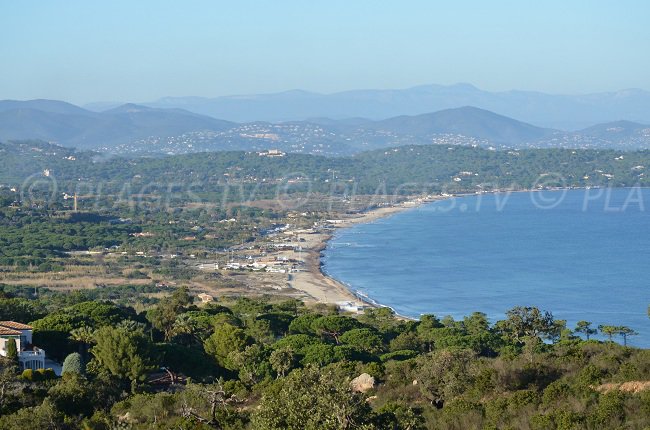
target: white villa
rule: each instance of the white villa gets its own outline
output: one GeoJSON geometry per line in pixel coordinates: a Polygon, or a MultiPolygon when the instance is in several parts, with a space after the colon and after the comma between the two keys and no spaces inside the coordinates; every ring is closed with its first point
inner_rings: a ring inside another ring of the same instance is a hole
{"type": "Polygon", "coordinates": [[[7,356],[7,346],[9,339],[15,339],[18,353],[18,357],[21,370],[30,369],[35,370],[45,368],[45,351],[33,345],[32,344],[32,327],[28,325],[11,321],[0,321],[0,355],[7,356]]]}

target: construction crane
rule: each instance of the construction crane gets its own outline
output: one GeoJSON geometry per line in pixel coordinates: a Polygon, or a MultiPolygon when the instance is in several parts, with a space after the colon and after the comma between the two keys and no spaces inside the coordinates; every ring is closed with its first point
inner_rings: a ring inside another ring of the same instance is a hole
{"type": "Polygon", "coordinates": [[[73,200],[73,213],[77,213],[78,211],[78,205],[79,199],[90,198],[94,196],[92,195],[78,195],[76,192],[71,196],[66,193],[64,193],[64,200],[66,200],[72,198],[73,200]]]}

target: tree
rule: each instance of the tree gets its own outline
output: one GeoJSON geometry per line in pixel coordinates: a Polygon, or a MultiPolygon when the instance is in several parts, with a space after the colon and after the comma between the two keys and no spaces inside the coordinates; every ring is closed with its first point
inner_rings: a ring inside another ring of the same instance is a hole
{"type": "Polygon", "coordinates": [[[65,359],[63,363],[62,370],[62,375],[69,374],[73,374],[82,375],[84,372],[83,360],[82,359],[81,354],[75,352],[68,355],[65,359]]]}
{"type": "Polygon", "coordinates": [[[176,289],[172,295],[161,300],[156,307],[147,312],[147,319],[151,322],[154,327],[163,332],[165,340],[170,340],[174,333],[174,324],[178,316],[184,312],[186,306],[193,302],[186,287],[176,289]]]}
{"type": "Polygon", "coordinates": [[[11,362],[16,362],[18,359],[18,354],[16,341],[14,338],[10,338],[7,342],[6,349],[7,350],[6,355],[7,359],[13,361],[11,362]]]}
{"type": "Polygon", "coordinates": [[[303,334],[296,334],[292,335],[289,335],[277,341],[273,346],[274,349],[288,348],[295,352],[296,354],[300,355],[304,354],[306,348],[312,345],[318,344],[322,344],[322,341],[318,338],[311,336],[303,334]]]}
{"type": "Polygon", "coordinates": [[[416,332],[411,331],[407,331],[400,334],[390,341],[389,346],[389,351],[399,351],[408,350],[417,351],[421,350],[422,345],[418,336],[416,332]]]}
{"type": "Polygon", "coordinates": [[[85,349],[84,345],[73,345],[70,339],[70,335],[73,330],[87,327],[94,329],[105,326],[114,326],[128,317],[127,311],[110,302],[85,301],[56,311],[39,320],[30,323],[34,329],[34,344],[41,346],[44,350],[48,351],[48,355],[62,361],[69,352],[85,349]]]}
{"type": "Polygon", "coordinates": [[[576,325],[575,332],[585,335],[586,339],[589,340],[591,335],[593,335],[597,334],[597,329],[592,328],[591,325],[593,323],[583,320],[579,321],[578,321],[576,325]]]}
{"type": "Polygon", "coordinates": [[[22,322],[33,321],[43,317],[44,316],[42,306],[40,303],[22,298],[0,298],[0,319],[5,321],[9,320],[22,322]]]}
{"type": "Polygon", "coordinates": [[[365,328],[358,329],[353,329],[346,332],[340,336],[340,342],[344,344],[349,345],[362,352],[365,352],[371,354],[376,354],[382,351],[383,345],[382,339],[372,330],[365,328]]]}
{"type": "Polygon", "coordinates": [[[312,364],[322,367],[337,361],[339,357],[337,357],[336,350],[331,344],[318,343],[305,347],[302,352],[303,356],[301,362],[303,365],[312,364]]]}
{"type": "Polygon", "coordinates": [[[613,340],[613,336],[618,333],[617,332],[617,327],[612,325],[598,325],[598,330],[602,333],[608,336],[609,341],[612,342],[613,340]]]}
{"type": "Polygon", "coordinates": [[[289,329],[290,324],[295,318],[292,314],[285,312],[271,312],[269,313],[263,314],[257,317],[257,320],[266,321],[268,322],[268,326],[274,336],[274,337],[286,335],[289,329]]]}
{"type": "Polygon", "coordinates": [[[292,321],[289,326],[289,331],[294,334],[305,334],[310,335],[315,334],[314,330],[312,327],[313,322],[319,318],[320,318],[320,315],[313,313],[307,313],[299,316],[292,321]]]}
{"type": "Polygon", "coordinates": [[[318,368],[310,366],[304,369],[294,370],[286,378],[280,379],[266,391],[258,408],[253,412],[252,421],[252,429],[257,430],[364,430],[376,427],[371,424],[374,417],[370,407],[361,394],[352,392],[348,380],[342,380],[330,371],[322,372],[318,368]]]}
{"type": "Polygon", "coordinates": [[[271,366],[268,360],[269,356],[269,351],[265,345],[256,343],[245,348],[244,351],[232,351],[228,356],[228,361],[232,363],[239,372],[239,379],[246,384],[253,385],[258,383],[265,378],[270,376],[272,372],[271,366]]]}
{"type": "Polygon", "coordinates": [[[399,324],[399,320],[395,318],[395,313],[391,308],[385,307],[381,307],[377,308],[367,308],[359,318],[363,323],[369,325],[382,332],[387,332],[393,329],[399,324]]]}
{"type": "Polygon", "coordinates": [[[523,337],[535,337],[539,336],[546,337],[552,337],[557,331],[557,326],[554,322],[552,314],[547,311],[542,311],[536,307],[526,307],[518,306],[506,312],[507,319],[505,320],[503,325],[506,331],[515,342],[520,342],[523,337]]]}
{"type": "Polygon", "coordinates": [[[630,336],[638,335],[638,332],[635,331],[629,327],[625,326],[618,326],[617,329],[618,334],[623,338],[624,346],[627,346],[627,337],[630,336]]]}
{"type": "Polygon", "coordinates": [[[488,319],[486,314],[481,312],[473,312],[470,316],[463,319],[463,326],[469,335],[482,335],[489,332],[490,329],[488,319]]]}
{"type": "Polygon", "coordinates": [[[176,342],[189,346],[193,344],[201,344],[202,340],[199,334],[199,329],[198,325],[191,315],[185,313],[177,316],[171,328],[171,335],[174,336],[176,342]]]}
{"type": "Polygon", "coordinates": [[[330,337],[335,341],[337,345],[340,344],[340,336],[347,331],[360,327],[361,323],[357,320],[351,317],[335,315],[328,316],[324,316],[317,319],[312,322],[312,329],[321,336],[326,336],[330,337]]]}
{"type": "Polygon", "coordinates": [[[473,351],[467,350],[443,350],[434,353],[418,357],[416,371],[418,385],[423,395],[434,405],[439,408],[443,406],[444,402],[449,400],[459,395],[465,391],[472,380],[471,362],[475,355],[473,351]]]}
{"type": "Polygon", "coordinates": [[[106,326],[99,329],[95,334],[96,344],[91,351],[95,359],[99,365],[107,370],[113,375],[123,379],[131,380],[132,386],[135,382],[144,380],[146,373],[149,369],[149,357],[150,345],[147,337],[140,331],[128,331],[124,329],[110,327],[106,326]]]}
{"type": "Polygon", "coordinates": [[[258,343],[270,344],[275,340],[275,336],[271,328],[271,324],[268,320],[264,319],[251,319],[249,318],[246,322],[245,328],[245,332],[258,343]]]}
{"type": "Polygon", "coordinates": [[[18,384],[16,376],[18,369],[17,363],[2,358],[0,356],[0,417],[4,412],[4,407],[9,401],[12,393],[18,384]]]}
{"type": "MultiPolygon", "coordinates": [[[[192,384],[188,384],[181,394],[182,407],[181,410],[181,415],[193,418],[200,422],[210,426],[205,428],[232,428],[228,424],[233,424],[233,418],[237,421],[237,414],[233,409],[233,405],[241,401],[238,397],[235,391],[241,391],[241,383],[232,381],[224,382],[223,378],[220,378],[210,385],[192,384]]],[[[190,428],[204,428],[194,425],[190,428]]],[[[151,425],[157,424],[155,421],[151,425]]]]}
{"type": "Polygon", "coordinates": [[[219,365],[231,370],[236,370],[236,365],[228,357],[232,351],[243,352],[246,347],[252,343],[252,341],[243,330],[228,324],[223,324],[216,328],[214,333],[204,342],[204,349],[206,353],[214,358],[219,365]]]}
{"type": "Polygon", "coordinates": [[[86,325],[81,327],[77,328],[70,331],[70,339],[74,341],[79,343],[79,352],[83,360],[86,361],[88,360],[88,352],[91,345],[95,342],[94,337],[94,330],[86,325]]]}
{"type": "Polygon", "coordinates": [[[434,315],[430,314],[426,314],[421,316],[418,324],[416,330],[418,337],[421,341],[426,347],[425,349],[430,352],[434,349],[435,337],[434,331],[436,329],[444,327],[440,320],[434,315]]]}
{"type": "Polygon", "coordinates": [[[424,416],[423,418],[421,411],[415,410],[404,404],[390,402],[378,409],[379,417],[378,421],[383,425],[380,428],[400,430],[422,430],[426,429],[424,416]]]}
{"type": "Polygon", "coordinates": [[[87,416],[91,416],[95,408],[99,409],[102,406],[95,404],[94,388],[88,380],[77,373],[73,373],[67,372],[65,377],[59,380],[57,384],[50,388],[48,392],[48,397],[53,403],[59,411],[63,412],[68,416],[82,415],[87,416]]]}
{"type": "Polygon", "coordinates": [[[213,314],[207,311],[204,307],[202,310],[185,312],[179,315],[174,323],[173,330],[173,334],[180,343],[200,346],[213,332],[214,328],[221,323],[227,322],[237,327],[238,322],[235,317],[228,313],[224,313],[213,314]]]}
{"type": "Polygon", "coordinates": [[[270,355],[269,361],[273,369],[276,373],[278,377],[284,377],[286,373],[295,365],[296,357],[294,351],[289,347],[283,347],[273,351],[270,355]]]}
{"type": "Polygon", "coordinates": [[[45,399],[42,404],[34,407],[23,408],[13,414],[0,417],[0,427],[4,430],[42,429],[55,430],[63,428],[63,416],[55,407],[49,399],[45,399]]]}

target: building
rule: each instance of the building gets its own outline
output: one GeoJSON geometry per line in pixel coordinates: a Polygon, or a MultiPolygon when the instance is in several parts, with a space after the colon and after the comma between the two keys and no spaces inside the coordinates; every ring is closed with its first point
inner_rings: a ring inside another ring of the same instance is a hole
{"type": "Polygon", "coordinates": [[[355,302],[350,301],[346,302],[338,302],[337,305],[338,309],[345,312],[358,313],[365,311],[363,310],[368,306],[355,302]]]}
{"type": "Polygon", "coordinates": [[[45,368],[45,351],[37,347],[32,344],[32,327],[28,325],[11,321],[0,321],[0,355],[7,356],[7,347],[9,339],[15,339],[18,354],[18,358],[21,370],[28,369],[35,370],[45,368]]]}
{"type": "Polygon", "coordinates": [[[202,303],[209,303],[213,301],[213,297],[210,295],[205,293],[201,293],[197,295],[200,300],[201,298],[202,303]]]}
{"type": "Polygon", "coordinates": [[[259,157],[260,156],[273,157],[282,157],[286,155],[285,153],[277,149],[269,149],[269,150],[258,152],[259,157]]]}

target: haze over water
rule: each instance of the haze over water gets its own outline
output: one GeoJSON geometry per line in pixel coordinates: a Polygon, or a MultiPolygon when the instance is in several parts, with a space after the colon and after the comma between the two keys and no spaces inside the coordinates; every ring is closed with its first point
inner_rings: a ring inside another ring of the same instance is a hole
{"type": "Polygon", "coordinates": [[[451,315],[457,320],[477,310],[486,313],[492,322],[504,318],[505,311],[515,306],[535,306],[551,311],[556,319],[567,319],[569,329],[582,319],[598,324],[626,325],[640,333],[628,339],[629,345],[650,347],[650,322],[647,311],[650,300],[650,189],[601,189],[502,194],[461,197],[429,204],[367,224],[362,224],[338,231],[323,255],[323,271],[380,303],[394,308],[397,313],[417,318],[422,314],[451,315]]]}

